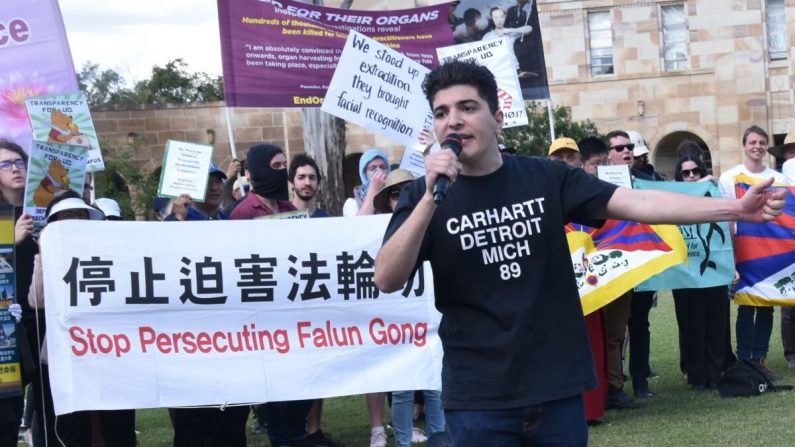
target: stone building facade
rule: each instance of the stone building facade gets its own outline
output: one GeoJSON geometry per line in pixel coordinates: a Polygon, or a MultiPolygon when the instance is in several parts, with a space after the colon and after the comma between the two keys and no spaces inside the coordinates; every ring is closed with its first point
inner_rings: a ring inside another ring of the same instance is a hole
{"type": "MultiPolygon", "coordinates": [[[[683,139],[693,139],[707,149],[709,160],[716,174],[743,161],[740,138],[746,127],[756,123],[769,131],[774,142],[781,142],[788,131],[795,130],[795,105],[792,86],[795,81],[795,49],[795,0],[755,0],[739,2],[716,0],[663,1],[657,0],[539,0],[538,7],[552,103],[570,109],[573,120],[591,119],[603,134],[615,129],[638,130],[650,144],[651,160],[659,170],[671,176],[676,147],[683,139]],[[771,34],[778,40],[771,48],[771,34]]],[[[149,107],[126,110],[100,110],[92,112],[97,130],[109,143],[103,149],[110,158],[136,134],[143,136],[144,143],[134,148],[134,158],[144,169],[155,171],[162,162],[165,140],[172,139],[214,144],[216,163],[225,168],[231,157],[225,112],[223,103],[149,107]]],[[[289,155],[303,151],[301,112],[297,109],[238,109],[230,110],[239,159],[254,142],[270,142],[282,146],[289,155]]],[[[389,140],[349,124],[347,153],[354,154],[372,147],[383,148],[397,162],[404,148],[389,140]]],[[[413,6],[411,0],[389,1],[388,8],[397,9],[413,6]]],[[[501,0],[495,2],[509,7],[516,0],[501,0]]]]}
{"type": "Polygon", "coordinates": [[[613,129],[638,130],[650,145],[651,159],[660,170],[672,174],[676,146],[685,138],[695,140],[710,152],[712,166],[716,174],[742,162],[741,135],[753,123],[768,130],[775,142],[781,142],[788,131],[795,131],[795,106],[793,99],[795,24],[795,0],[757,0],[738,2],[712,0],[658,1],[605,0],[589,1],[540,0],[538,4],[551,97],[554,104],[570,108],[573,119],[592,119],[603,134],[613,129]],[[610,42],[611,70],[597,70],[608,58],[598,58],[605,52],[605,42],[610,42]],[[770,38],[777,39],[771,48],[770,38]]]}

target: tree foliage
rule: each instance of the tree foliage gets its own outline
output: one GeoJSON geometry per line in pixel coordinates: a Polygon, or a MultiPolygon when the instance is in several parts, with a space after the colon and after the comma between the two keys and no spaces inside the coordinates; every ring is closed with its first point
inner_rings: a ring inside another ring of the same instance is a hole
{"type": "MultiPolygon", "coordinates": [[[[528,125],[509,128],[502,131],[502,141],[506,146],[515,149],[519,154],[535,156],[546,156],[551,143],[549,121],[546,103],[533,101],[527,104],[528,125]]],[[[600,136],[595,124],[589,120],[581,121],[572,121],[565,107],[558,107],[553,113],[556,138],[563,137],[569,137],[576,141],[589,136],[600,136]]]]}
{"type": "MultiPolygon", "coordinates": [[[[95,173],[95,189],[96,197],[105,197],[113,199],[119,203],[122,213],[122,217],[126,220],[132,220],[137,217],[148,218],[152,217],[152,200],[155,196],[159,181],[159,177],[143,170],[132,161],[134,148],[143,143],[144,135],[139,135],[131,142],[117,149],[118,156],[111,158],[105,157],[105,170],[95,173]]],[[[106,140],[102,140],[102,147],[109,147],[110,143],[106,140]]]]}
{"type": "Polygon", "coordinates": [[[223,89],[223,78],[202,72],[192,73],[188,71],[188,66],[181,58],[169,61],[163,67],[155,65],[149,78],[137,82],[129,88],[124,78],[117,71],[110,69],[102,70],[97,63],[86,62],[78,75],[79,88],[86,94],[89,105],[93,107],[122,106],[149,104],[207,102],[222,100],[224,96],[223,89]]]}

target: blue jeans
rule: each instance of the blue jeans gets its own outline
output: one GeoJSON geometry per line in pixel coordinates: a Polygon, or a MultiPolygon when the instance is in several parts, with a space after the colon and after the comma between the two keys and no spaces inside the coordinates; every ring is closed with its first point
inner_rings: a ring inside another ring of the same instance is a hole
{"type": "Polygon", "coordinates": [[[455,446],[491,446],[495,447],[542,446],[550,445],[561,446],[588,446],[588,430],[585,419],[582,394],[568,398],[520,408],[504,410],[445,410],[445,417],[455,446]]]}
{"type": "MultiPolygon", "coordinates": [[[[392,424],[395,431],[396,443],[397,447],[410,447],[412,434],[413,422],[413,413],[414,391],[394,391],[392,394],[392,424]]],[[[428,436],[438,432],[443,432],[445,428],[445,419],[441,404],[440,391],[430,390],[424,390],[425,408],[426,432],[428,436]]]]}
{"type": "Polygon", "coordinates": [[[774,307],[762,307],[739,305],[737,313],[736,330],[737,356],[739,360],[746,360],[764,358],[768,356],[769,345],[773,324],[774,307]]]}

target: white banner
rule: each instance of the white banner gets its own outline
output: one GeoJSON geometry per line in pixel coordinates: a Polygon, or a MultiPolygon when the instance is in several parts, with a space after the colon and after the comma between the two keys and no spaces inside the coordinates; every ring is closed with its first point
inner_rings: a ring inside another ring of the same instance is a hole
{"type": "Polygon", "coordinates": [[[518,77],[516,57],[513,52],[513,41],[505,37],[490,40],[478,41],[446,47],[437,48],[437,53],[440,63],[444,63],[454,60],[471,61],[484,66],[492,72],[497,82],[500,108],[504,115],[504,123],[503,128],[509,128],[528,124],[528,120],[518,77]]]}
{"type": "Polygon", "coordinates": [[[429,104],[422,90],[422,83],[429,70],[417,62],[377,41],[355,31],[350,31],[343,51],[327,91],[321,110],[349,121],[406,145],[415,145],[423,128],[432,128],[433,120],[429,104]]]}
{"type": "Polygon", "coordinates": [[[403,290],[390,294],[379,293],[373,283],[374,262],[389,216],[290,220],[181,222],[176,223],[65,221],[46,226],[41,238],[46,304],[47,338],[53,395],[56,414],[85,410],[211,405],[318,398],[395,390],[440,389],[442,348],[436,333],[440,316],[433,305],[433,285],[429,266],[425,265],[403,290]]]}

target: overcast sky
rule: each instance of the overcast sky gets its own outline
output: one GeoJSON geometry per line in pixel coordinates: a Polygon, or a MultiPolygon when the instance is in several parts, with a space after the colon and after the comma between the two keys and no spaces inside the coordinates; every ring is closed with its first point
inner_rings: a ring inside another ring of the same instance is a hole
{"type": "Polygon", "coordinates": [[[98,63],[102,69],[115,69],[130,82],[150,77],[152,65],[165,65],[170,59],[183,58],[188,64],[188,70],[192,72],[200,71],[220,75],[222,71],[216,0],[104,0],[59,0],[73,59],[78,72],[86,61],[98,63]]]}

